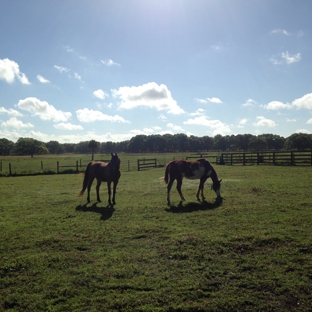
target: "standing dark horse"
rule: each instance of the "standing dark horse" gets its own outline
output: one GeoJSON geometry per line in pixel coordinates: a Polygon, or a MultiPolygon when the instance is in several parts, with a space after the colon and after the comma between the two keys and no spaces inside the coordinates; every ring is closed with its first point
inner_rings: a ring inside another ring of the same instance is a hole
{"type": "Polygon", "coordinates": [[[212,188],[216,193],[218,201],[222,199],[220,194],[221,182],[223,180],[218,180],[216,172],[208,160],[202,158],[195,161],[180,160],[176,160],[169,162],[166,168],[164,180],[167,185],[167,201],[170,206],[170,192],[173,182],[177,179],[177,189],[182,201],[186,199],[183,196],[181,191],[182,181],[183,177],[190,179],[200,179],[198,190],[196,196],[199,201],[199,193],[201,193],[202,200],[206,199],[203,194],[204,184],[206,180],[210,177],[213,182],[212,188]]]}
{"type": "Polygon", "coordinates": [[[107,163],[99,161],[94,162],[90,162],[87,167],[85,173],[82,190],[78,194],[80,197],[88,187],[88,193],[87,200],[90,204],[90,191],[92,183],[95,178],[97,179],[96,191],[97,195],[97,201],[101,202],[99,195],[99,191],[101,182],[107,182],[108,194],[109,197],[108,200],[109,205],[116,204],[115,199],[116,189],[119,179],[121,175],[120,170],[120,160],[116,154],[111,153],[111,161],[107,163]],[[112,203],[111,200],[111,184],[113,181],[113,192],[112,203]]]}

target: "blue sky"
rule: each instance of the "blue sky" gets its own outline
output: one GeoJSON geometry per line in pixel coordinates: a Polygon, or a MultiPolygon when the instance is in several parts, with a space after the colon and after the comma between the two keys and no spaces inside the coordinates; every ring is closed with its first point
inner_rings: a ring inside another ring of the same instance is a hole
{"type": "Polygon", "coordinates": [[[55,140],[61,143],[76,143],[93,139],[102,142],[127,140],[138,134],[184,133],[188,135],[204,136],[272,133],[286,137],[297,132],[312,133],[312,2],[304,0],[210,0],[202,1],[171,0],[84,1],[0,0],[0,137],[16,142],[19,137],[31,137],[44,142],[55,140]]]}

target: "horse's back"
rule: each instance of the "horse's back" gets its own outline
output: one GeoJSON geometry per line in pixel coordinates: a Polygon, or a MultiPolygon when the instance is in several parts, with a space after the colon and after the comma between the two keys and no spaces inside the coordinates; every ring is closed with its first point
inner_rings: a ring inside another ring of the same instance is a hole
{"type": "Polygon", "coordinates": [[[118,181],[121,175],[119,167],[118,170],[112,170],[112,169],[109,165],[109,163],[97,161],[98,162],[93,162],[90,167],[91,167],[95,178],[102,181],[102,182],[117,181],[118,181]]]}
{"type": "Polygon", "coordinates": [[[204,176],[206,175],[210,175],[213,169],[209,161],[204,158],[199,158],[201,159],[193,160],[183,160],[183,159],[171,161],[167,166],[167,168],[168,166],[170,171],[170,175],[175,178],[180,177],[184,177],[188,179],[199,179],[204,176]]]}

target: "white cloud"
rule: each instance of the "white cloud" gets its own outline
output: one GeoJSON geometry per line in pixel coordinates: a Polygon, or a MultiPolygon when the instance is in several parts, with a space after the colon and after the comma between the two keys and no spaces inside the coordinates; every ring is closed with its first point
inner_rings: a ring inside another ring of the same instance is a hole
{"type": "Polygon", "coordinates": [[[221,45],[219,42],[218,44],[212,45],[211,48],[216,51],[217,51],[221,49],[221,45]]]}
{"type": "Polygon", "coordinates": [[[284,29],[273,29],[275,30],[271,31],[271,34],[282,34],[288,36],[290,35],[290,33],[284,29]]]}
{"type": "Polygon", "coordinates": [[[288,118],[287,117],[286,122],[296,122],[298,120],[294,119],[290,119],[288,118]]]}
{"type": "Polygon", "coordinates": [[[223,103],[219,98],[213,97],[212,98],[208,98],[204,99],[195,98],[195,100],[201,103],[205,104],[209,103],[208,102],[217,104],[221,104],[223,103]]]}
{"type": "Polygon", "coordinates": [[[290,104],[289,103],[285,104],[281,102],[277,101],[273,101],[267,104],[268,105],[263,105],[262,107],[269,110],[273,110],[290,109],[307,109],[312,110],[312,93],[309,93],[300,98],[296,99],[290,104]]]}
{"type": "Polygon", "coordinates": [[[312,118],[310,118],[307,122],[307,124],[312,124],[312,118]]]}
{"type": "Polygon", "coordinates": [[[101,60],[102,63],[106,66],[120,66],[118,67],[122,66],[120,64],[115,62],[110,59],[106,60],[101,60]]]}
{"type": "Polygon", "coordinates": [[[312,133],[308,130],[304,129],[299,129],[294,132],[296,133],[303,133],[310,134],[312,133]]]}
{"type": "Polygon", "coordinates": [[[7,109],[3,107],[0,107],[0,113],[4,113],[9,115],[10,116],[19,117],[23,116],[23,114],[16,110],[9,108],[11,109],[7,109]]]}
{"type": "Polygon", "coordinates": [[[246,126],[247,120],[248,122],[247,118],[244,118],[240,120],[238,124],[238,125],[239,128],[243,128],[244,126],[245,124],[246,126]]]}
{"type": "Polygon", "coordinates": [[[288,51],[281,53],[281,57],[285,60],[287,64],[291,64],[297,62],[299,62],[301,59],[301,53],[298,53],[294,55],[290,55],[288,51]]]}
{"type": "Polygon", "coordinates": [[[248,99],[244,104],[241,105],[244,107],[251,107],[256,105],[258,103],[252,99],[248,99]]]}
{"type": "Polygon", "coordinates": [[[50,81],[46,79],[42,76],[41,75],[37,75],[37,79],[42,83],[49,83],[50,81]]]}
{"type": "Polygon", "coordinates": [[[176,131],[179,131],[184,132],[184,129],[181,127],[177,125],[171,124],[173,123],[169,123],[168,122],[167,127],[172,129],[176,131]]]}
{"type": "Polygon", "coordinates": [[[151,128],[145,128],[142,130],[146,133],[150,134],[154,132],[155,131],[151,128]]]}
{"type": "Polygon", "coordinates": [[[176,101],[172,98],[171,93],[165,84],[157,85],[154,81],[137,87],[121,87],[117,90],[115,89],[111,90],[114,98],[120,98],[120,102],[118,104],[120,109],[133,109],[139,107],[146,107],[155,109],[159,111],[163,110],[167,110],[170,114],[180,114],[184,113],[184,110],[178,106],[176,101]]]}
{"type": "Polygon", "coordinates": [[[272,56],[269,61],[275,65],[280,65],[286,63],[286,64],[290,64],[298,62],[301,60],[301,53],[293,54],[295,55],[290,55],[288,51],[284,52],[283,52],[278,56],[280,57],[272,56]]]}
{"type": "Polygon", "coordinates": [[[183,122],[184,124],[189,125],[205,126],[210,128],[214,129],[213,134],[221,134],[223,135],[231,133],[230,127],[226,124],[225,124],[218,120],[212,120],[207,118],[207,116],[200,116],[192,119],[188,119],[188,120],[183,122]]]}
{"type": "Polygon", "coordinates": [[[42,101],[34,97],[29,97],[27,98],[19,101],[17,105],[20,109],[30,112],[32,115],[37,116],[41,119],[44,120],[52,120],[55,122],[64,122],[68,120],[72,115],[70,112],[64,112],[60,110],[55,109],[54,107],[45,101],[42,101]]]}
{"type": "Polygon", "coordinates": [[[163,121],[167,120],[167,117],[165,115],[161,114],[157,117],[163,121]]]}
{"type": "Polygon", "coordinates": [[[268,110],[275,110],[286,109],[290,109],[291,107],[291,105],[289,104],[285,104],[281,102],[277,101],[271,101],[273,102],[269,102],[267,105],[263,105],[262,107],[268,110]]]}
{"type": "Polygon", "coordinates": [[[20,72],[19,67],[19,65],[15,62],[7,58],[5,59],[0,59],[0,79],[4,80],[8,83],[13,83],[16,77],[22,84],[30,84],[29,80],[28,79],[24,73],[20,72]]]}
{"type": "Polygon", "coordinates": [[[65,72],[69,72],[71,70],[65,67],[54,65],[55,70],[56,69],[61,73],[65,72]]]}
{"type": "Polygon", "coordinates": [[[254,126],[259,127],[265,126],[266,127],[275,127],[276,125],[276,123],[272,120],[264,118],[266,117],[260,116],[256,116],[257,120],[254,124],[254,126]]]}
{"type": "Polygon", "coordinates": [[[298,109],[312,109],[312,93],[309,93],[300,98],[293,101],[292,103],[293,107],[297,108],[298,109]]]}
{"type": "Polygon", "coordinates": [[[205,114],[205,110],[201,108],[197,109],[194,113],[190,113],[191,116],[200,116],[205,114]]]}
{"type": "Polygon", "coordinates": [[[76,111],[77,117],[80,122],[86,122],[103,121],[120,122],[124,123],[128,123],[130,122],[126,120],[122,117],[118,115],[111,116],[106,114],[101,113],[103,112],[91,110],[87,108],[83,108],[85,109],[80,109],[76,111]]]}
{"type": "Polygon", "coordinates": [[[207,98],[208,101],[212,103],[221,104],[222,102],[219,98],[213,97],[211,98],[207,98]]]}
{"type": "Polygon", "coordinates": [[[99,89],[93,92],[93,94],[94,96],[100,99],[104,99],[109,96],[109,95],[102,90],[100,89],[99,89]]]}
{"type": "Polygon", "coordinates": [[[16,129],[25,128],[30,128],[34,127],[34,125],[30,123],[24,123],[20,120],[19,120],[15,117],[13,117],[8,120],[9,121],[3,122],[1,124],[2,127],[11,128],[18,128],[16,129]]]}
{"type": "Polygon", "coordinates": [[[147,135],[146,132],[143,131],[138,129],[132,129],[134,130],[130,130],[131,136],[136,135],[147,135]]]}
{"type": "Polygon", "coordinates": [[[69,46],[65,46],[65,49],[66,51],[71,53],[74,52],[73,48],[72,48],[69,46]]]}
{"type": "Polygon", "coordinates": [[[83,82],[82,78],[81,77],[78,73],[74,73],[74,78],[82,82],[83,82]]]}
{"type": "Polygon", "coordinates": [[[274,56],[270,58],[270,62],[274,65],[279,65],[283,64],[283,61],[281,60],[276,59],[274,56]]]}
{"type": "Polygon", "coordinates": [[[76,130],[83,130],[83,127],[80,125],[76,125],[69,123],[59,123],[54,125],[54,126],[56,129],[65,130],[71,130],[69,131],[76,130]]]}

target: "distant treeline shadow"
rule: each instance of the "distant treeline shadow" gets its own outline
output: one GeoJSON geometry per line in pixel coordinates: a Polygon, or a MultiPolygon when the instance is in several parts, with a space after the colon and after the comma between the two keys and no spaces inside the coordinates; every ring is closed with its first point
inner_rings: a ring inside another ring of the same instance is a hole
{"type": "Polygon", "coordinates": [[[110,205],[99,207],[96,205],[102,203],[95,203],[90,206],[89,207],[87,203],[83,205],[79,205],[76,207],[76,211],[91,212],[93,212],[101,214],[101,220],[107,220],[111,218],[115,210],[113,206],[114,205],[110,205]]]}
{"type": "Polygon", "coordinates": [[[180,201],[178,205],[177,206],[173,205],[170,205],[170,207],[165,209],[167,212],[176,213],[188,213],[196,211],[205,210],[210,210],[215,209],[221,206],[222,204],[222,200],[216,200],[212,203],[208,202],[205,199],[204,201],[198,202],[193,202],[185,203],[184,201],[180,201]]]}

